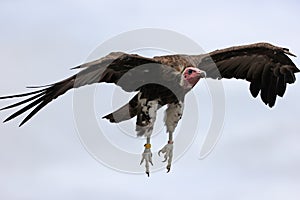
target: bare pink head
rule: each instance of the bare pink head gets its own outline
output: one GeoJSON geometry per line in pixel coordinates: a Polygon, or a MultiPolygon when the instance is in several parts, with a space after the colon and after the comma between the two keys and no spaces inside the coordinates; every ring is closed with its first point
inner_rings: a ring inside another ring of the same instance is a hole
{"type": "Polygon", "coordinates": [[[195,85],[201,78],[205,78],[206,77],[206,73],[203,71],[197,68],[193,67],[188,67],[183,71],[182,84],[186,89],[189,89],[195,86],[195,85]]]}

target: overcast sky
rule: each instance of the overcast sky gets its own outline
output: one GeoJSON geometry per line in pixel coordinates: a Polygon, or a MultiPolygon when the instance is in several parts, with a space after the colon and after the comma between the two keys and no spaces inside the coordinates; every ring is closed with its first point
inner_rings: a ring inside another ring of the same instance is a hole
{"type": "MultiPolygon", "coordinates": [[[[232,80],[223,82],[226,99],[226,116],[222,136],[212,153],[203,160],[199,160],[200,147],[210,122],[211,110],[209,95],[206,86],[203,82],[196,86],[194,94],[199,95],[199,107],[202,112],[191,112],[195,106],[191,95],[187,96],[185,116],[200,115],[199,132],[194,142],[185,154],[174,164],[171,172],[166,175],[165,170],[154,172],[149,179],[143,174],[124,173],[110,169],[97,161],[85,150],[77,134],[72,105],[73,92],[69,92],[50,104],[22,128],[18,127],[21,117],[0,126],[0,199],[17,200],[60,199],[64,200],[99,199],[152,199],[159,198],[186,199],[197,198],[209,200],[218,199],[235,200],[298,199],[300,195],[300,131],[299,120],[300,108],[298,104],[300,87],[299,83],[289,86],[283,99],[278,98],[275,108],[271,109],[264,105],[261,100],[252,98],[248,89],[248,83],[241,81],[232,80]]],[[[300,55],[300,39],[299,13],[300,5],[299,1],[204,1],[116,1],[112,0],[108,2],[80,0],[75,1],[55,0],[46,2],[35,0],[20,1],[16,0],[9,1],[4,0],[0,2],[0,57],[1,63],[0,86],[0,96],[26,91],[25,86],[48,84],[67,77],[74,73],[68,69],[86,61],[89,56],[100,44],[121,33],[141,28],[156,28],[172,30],[188,37],[199,44],[206,52],[230,46],[264,41],[289,48],[295,55],[300,55]]],[[[97,87],[97,115],[101,117],[111,111],[110,108],[101,108],[101,101],[108,102],[112,101],[107,96],[114,86],[97,87]]],[[[143,140],[139,140],[127,151],[142,151],[143,140]]],[[[106,122],[98,122],[105,124],[104,132],[115,132],[116,127],[106,122]]],[[[161,133],[160,141],[155,146],[160,147],[167,139],[165,133],[161,133]]],[[[12,112],[3,110],[0,114],[1,121],[12,112]]],[[[12,101],[0,101],[1,108],[12,101]]],[[[300,65],[299,58],[292,58],[296,65],[300,65]]]]}

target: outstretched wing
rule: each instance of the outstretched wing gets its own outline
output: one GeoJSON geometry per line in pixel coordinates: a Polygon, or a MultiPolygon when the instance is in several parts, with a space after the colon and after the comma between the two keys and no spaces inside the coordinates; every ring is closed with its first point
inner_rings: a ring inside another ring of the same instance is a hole
{"type": "Polygon", "coordinates": [[[72,69],[82,69],[80,72],[64,80],[47,86],[41,87],[39,90],[32,92],[15,95],[0,97],[0,99],[6,99],[11,98],[32,96],[24,100],[3,108],[1,110],[13,108],[28,103],[28,104],[7,118],[4,122],[6,122],[33,108],[33,109],[20,124],[20,126],[22,125],[35,115],[36,113],[50,102],[71,89],[95,83],[103,82],[110,83],[114,83],[122,87],[126,91],[130,91],[139,90],[134,86],[142,84],[137,81],[143,81],[143,77],[135,78],[139,75],[142,75],[146,71],[137,70],[133,70],[138,66],[149,65],[150,63],[152,71],[147,71],[155,75],[160,76],[168,67],[159,64],[159,62],[152,59],[143,57],[133,54],[127,54],[119,52],[117,53],[112,53],[101,59],[78,66],[72,69]],[[132,80],[129,82],[120,81],[120,78],[127,73],[128,73],[126,80],[132,80]],[[135,83],[131,78],[133,75],[136,81],[135,83]]]}
{"type": "Polygon", "coordinates": [[[199,65],[197,67],[207,72],[207,77],[216,78],[229,78],[244,79],[250,82],[250,90],[253,97],[257,97],[259,93],[263,102],[271,107],[274,106],[277,95],[281,97],[284,95],[286,88],[288,82],[290,84],[296,82],[295,73],[299,72],[299,70],[287,55],[296,56],[290,53],[288,49],[271,45],[267,43],[257,43],[255,44],[233,47],[214,51],[208,54],[197,56],[195,56],[199,65]]]}

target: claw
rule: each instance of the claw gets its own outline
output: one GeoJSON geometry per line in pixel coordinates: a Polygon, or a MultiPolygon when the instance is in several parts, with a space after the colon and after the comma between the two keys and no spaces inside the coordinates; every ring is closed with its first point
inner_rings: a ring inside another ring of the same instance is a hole
{"type": "Polygon", "coordinates": [[[149,178],[150,174],[150,173],[146,171],[145,173],[146,173],[149,178]]]}
{"type": "Polygon", "coordinates": [[[142,158],[140,162],[140,166],[144,161],[144,158],[142,158]]]}
{"type": "Polygon", "coordinates": [[[158,154],[160,157],[161,155],[159,154],[164,153],[162,154],[166,153],[164,156],[164,157],[166,159],[161,162],[166,162],[168,157],[166,151],[165,147],[159,151],[158,154]]]}
{"type": "Polygon", "coordinates": [[[159,151],[158,152],[159,157],[162,152],[164,155],[164,160],[161,162],[165,162],[168,161],[168,164],[166,168],[167,169],[167,173],[170,172],[172,160],[173,154],[173,143],[169,143],[163,147],[163,148],[159,151]]]}
{"type": "Polygon", "coordinates": [[[167,168],[167,173],[169,173],[171,168],[171,164],[169,165],[167,165],[166,170],[167,168]]]}
{"type": "Polygon", "coordinates": [[[149,159],[150,164],[153,166],[152,159],[152,157],[150,161],[149,159]]]}

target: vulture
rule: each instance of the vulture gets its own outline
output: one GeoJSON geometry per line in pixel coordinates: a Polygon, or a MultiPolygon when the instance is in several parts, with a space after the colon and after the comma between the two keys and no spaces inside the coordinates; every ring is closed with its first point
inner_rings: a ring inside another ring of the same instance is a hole
{"type": "Polygon", "coordinates": [[[229,79],[233,78],[246,80],[251,83],[249,89],[253,97],[257,97],[260,93],[261,100],[270,107],[274,106],[277,96],[283,97],[286,90],[287,84],[291,84],[295,82],[295,73],[300,71],[288,56],[294,56],[287,48],[278,47],[268,43],[255,43],[255,44],[236,46],[210,52],[205,54],[195,55],[184,55],[180,54],[172,55],[158,56],[151,58],[144,57],[136,54],[129,54],[121,52],[113,52],[102,58],[71,68],[79,70],[78,73],[64,80],[46,86],[36,87],[37,89],[31,92],[0,97],[2,99],[28,97],[18,102],[0,109],[3,110],[10,109],[20,106],[24,106],[15,112],[3,121],[5,122],[9,121],[29,110],[32,109],[19,125],[21,126],[34,116],[41,109],[53,100],[67,92],[68,90],[95,83],[112,83],[120,87],[127,92],[136,92],[136,95],[126,104],[117,110],[103,117],[113,123],[118,123],[136,117],[136,131],[138,136],[144,136],[146,140],[140,164],[145,163],[145,173],[149,176],[149,164],[153,165],[150,140],[158,109],[166,105],[165,117],[164,121],[168,135],[168,139],[165,146],[157,154],[163,154],[166,165],[167,172],[170,172],[173,154],[173,134],[176,127],[183,114],[185,95],[198,83],[200,79],[207,78],[215,79],[219,80],[224,78],[229,79]]]}

